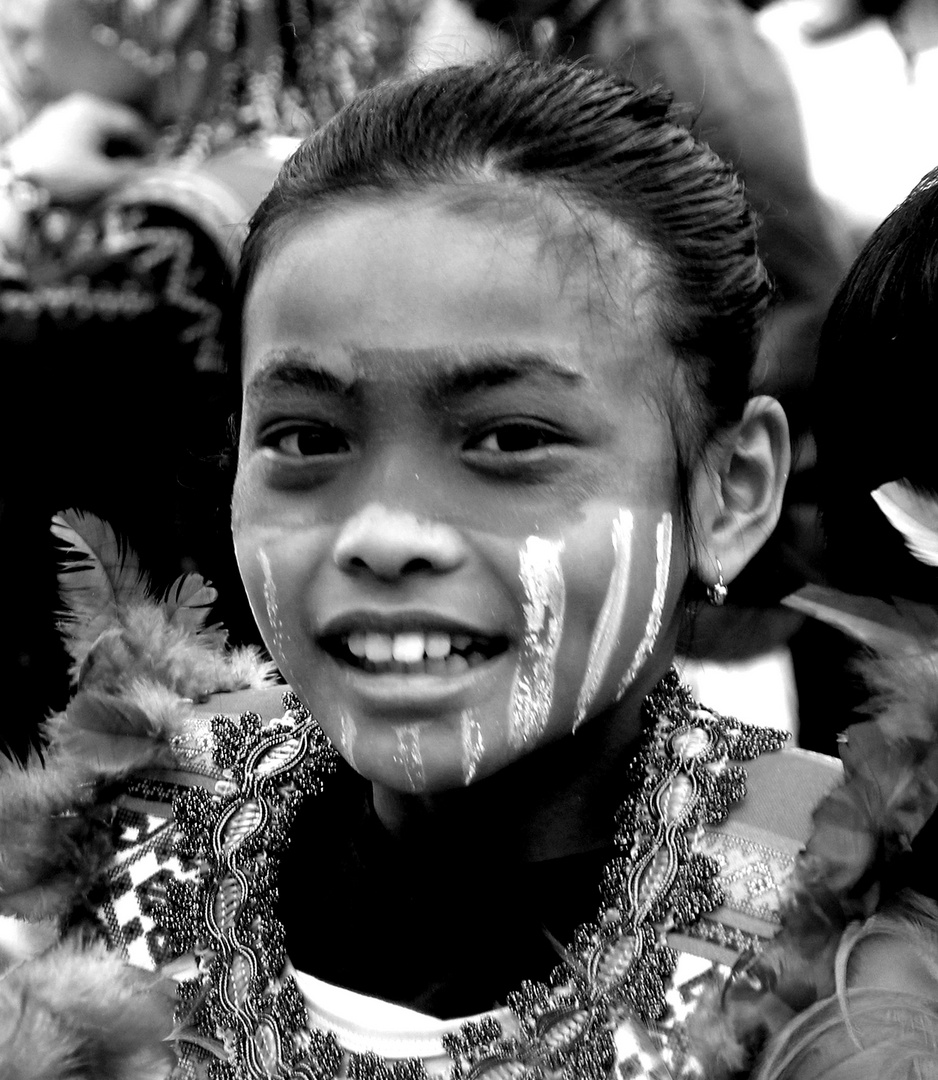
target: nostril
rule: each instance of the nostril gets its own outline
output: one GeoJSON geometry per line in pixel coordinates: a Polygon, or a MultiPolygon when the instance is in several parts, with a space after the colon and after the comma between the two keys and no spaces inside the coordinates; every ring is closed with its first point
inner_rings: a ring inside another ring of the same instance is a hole
{"type": "Polygon", "coordinates": [[[424,573],[433,573],[438,569],[430,559],[421,557],[405,559],[396,558],[390,553],[372,553],[370,557],[354,556],[338,563],[351,572],[369,573],[379,578],[392,579],[403,576],[424,573]]]}
{"type": "Polygon", "coordinates": [[[404,565],[402,573],[416,573],[432,571],[434,567],[430,560],[425,558],[412,558],[404,565]]]}
{"type": "Polygon", "coordinates": [[[379,505],[370,505],[347,521],[337,536],[333,552],[334,562],[348,573],[369,573],[381,579],[390,580],[406,575],[449,572],[461,564],[465,552],[464,541],[459,531],[445,524],[420,519],[406,511],[391,511],[379,505]]]}

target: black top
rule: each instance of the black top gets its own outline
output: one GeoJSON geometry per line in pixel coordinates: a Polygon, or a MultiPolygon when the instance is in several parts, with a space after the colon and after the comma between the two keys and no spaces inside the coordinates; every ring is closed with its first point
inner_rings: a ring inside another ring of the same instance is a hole
{"type": "Polygon", "coordinates": [[[376,817],[370,798],[370,786],[343,767],[346,782],[330,784],[327,794],[305,800],[294,825],[289,857],[283,860],[280,884],[280,916],[285,926],[287,952],[295,967],[325,981],[400,1004],[443,1019],[470,1015],[505,1005],[507,995],[525,980],[546,980],[561,960],[557,947],[571,945],[575,927],[597,915],[601,873],[611,851],[599,851],[523,865],[479,868],[440,840],[431,857],[392,837],[376,817]]]}

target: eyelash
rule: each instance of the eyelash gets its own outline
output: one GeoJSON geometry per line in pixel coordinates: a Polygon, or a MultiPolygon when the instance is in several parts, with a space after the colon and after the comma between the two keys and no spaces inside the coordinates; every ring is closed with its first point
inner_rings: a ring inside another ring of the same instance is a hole
{"type": "Polygon", "coordinates": [[[339,429],[327,424],[306,422],[283,425],[264,433],[261,442],[261,446],[277,451],[282,457],[299,461],[311,458],[321,458],[337,456],[349,452],[351,448],[346,438],[339,429]],[[282,445],[288,438],[295,437],[298,441],[304,437],[317,438],[321,441],[332,439],[333,449],[309,453],[302,453],[298,444],[296,452],[292,453],[285,450],[282,445]]]}
{"type": "MultiPolygon", "coordinates": [[[[465,466],[483,476],[520,483],[546,480],[562,464],[557,452],[576,444],[577,440],[543,421],[525,417],[510,418],[506,417],[480,428],[472,426],[463,434],[460,455],[465,466]]],[[[315,475],[324,479],[342,465],[345,456],[353,452],[353,446],[341,429],[330,424],[311,421],[293,421],[273,427],[262,434],[259,445],[275,452],[274,462],[282,483],[309,482],[315,475]]]]}
{"type": "Polygon", "coordinates": [[[465,450],[471,454],[490,454],[494,456],[507,456],[518,457],[537,454],[557,445],[569,445],[573,440],[544,423],[524,418],[502,420],[492,425],[481,434],[468,440],[465,450]],[[483,447],[485,440],[503,438],[511,432],[523,442],[526,437],[535,444],[517,448],[483,447]]]}

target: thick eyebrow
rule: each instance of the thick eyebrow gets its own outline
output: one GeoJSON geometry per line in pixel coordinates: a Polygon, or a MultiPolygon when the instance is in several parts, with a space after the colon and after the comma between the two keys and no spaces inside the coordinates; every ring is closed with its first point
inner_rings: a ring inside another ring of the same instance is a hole
{"type": "Polygon", "coordinates": [[[543,380],[566,386],[578,386],[589,381],[585,374],[553,358],[537,353],[507,353],[503,354],[484,354],[476,358],[461,361],[450,369],[443,372],[435,379],[432,394],[433,398],[442,399],[469,395],[480,390],[494,388],[525,380],[543,380]]]}
{"type": "MultiPolygon", "coordinates": [[[[379,354],[384,363],[393,363],[396,352],[399,357],[423,355],[435,365],[442,361],[448,365],[428,379],[427,397],[438,402],[525,380],[544,380],[566,386],[578,386],[589,381],[585,374],[555,358],[538,353],[500,352],[487,351],[467,356],[457,350],[384,350],[379,354]]],[[[358,377],[344,378],[321,366],[313,353],[295,347],[272,354],[262,368],[249,381],[243,393],[246,401],[282,390],[298,390],[309,393],[331,394],[346,398],[355,398],[362,385],[358,377]]],[[[354,367],[374,350],[354,350],[354,367]]]]}
{"type": "Polygon", "coordinates": [[[244,394],[245,400],[284,390],[300,390],[306,392],[325,393],[343,397],[354,396],[355,386],[353,380],[343,378],[319,365],[314,355],[298,349],[291,349],[272,355],[261,369],[252,376],[245,388],[244,394]]]}

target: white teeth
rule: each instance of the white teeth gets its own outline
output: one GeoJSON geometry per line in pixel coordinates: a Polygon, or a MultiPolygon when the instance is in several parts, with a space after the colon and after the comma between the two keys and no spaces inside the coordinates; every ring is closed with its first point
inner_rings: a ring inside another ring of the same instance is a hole
{"type": "Polygon", "coordinates": [[[394,636],[392,646],[392,656],[395,661],[406,663],[416,663],[424,658],[424,635],[416,632],[398,634],[394,636]]]}
{"type": "Polygon", "coordinates": [[[487,657],[477,649],[469,653],[474,638],[466,634],[453,635],[440,631],[410,631],[393,634],[371,631],[355,631],[349,633],[346,640],[348,650],[355,658],[377,665],[393,664],[392,671],[416,667],[429,674],[451,674],[482,663],[487,657]]]}
{"type": "Polygon", "coordinates": [[[393,652],[392,639],[389,635],[370,632],[364,635],[364,646],[365,658],[372,663],[383,663],[392,659],[393,652]]]}
{"type": "Polygon", "coordinates": [[[347,649],[355,657],[377,663],[393,660],[400,663],[415,664],[427,660],[446,660],[456,644],[463,650],[468,649],[472,639],[467,635],[457,635],[454,641],[448,633],[436,631],[425,633],[417,631],[404,632],[392,635],[378,632],[355,631],[347,636],[347,649]]]}
{"type": "Polygon", "coordinates": [[[449,656],[452,646],[450,635],[446,633],[436,632],[427,633],[425,646],[426,656],[430,659],[441,659],[449,656]]]}

